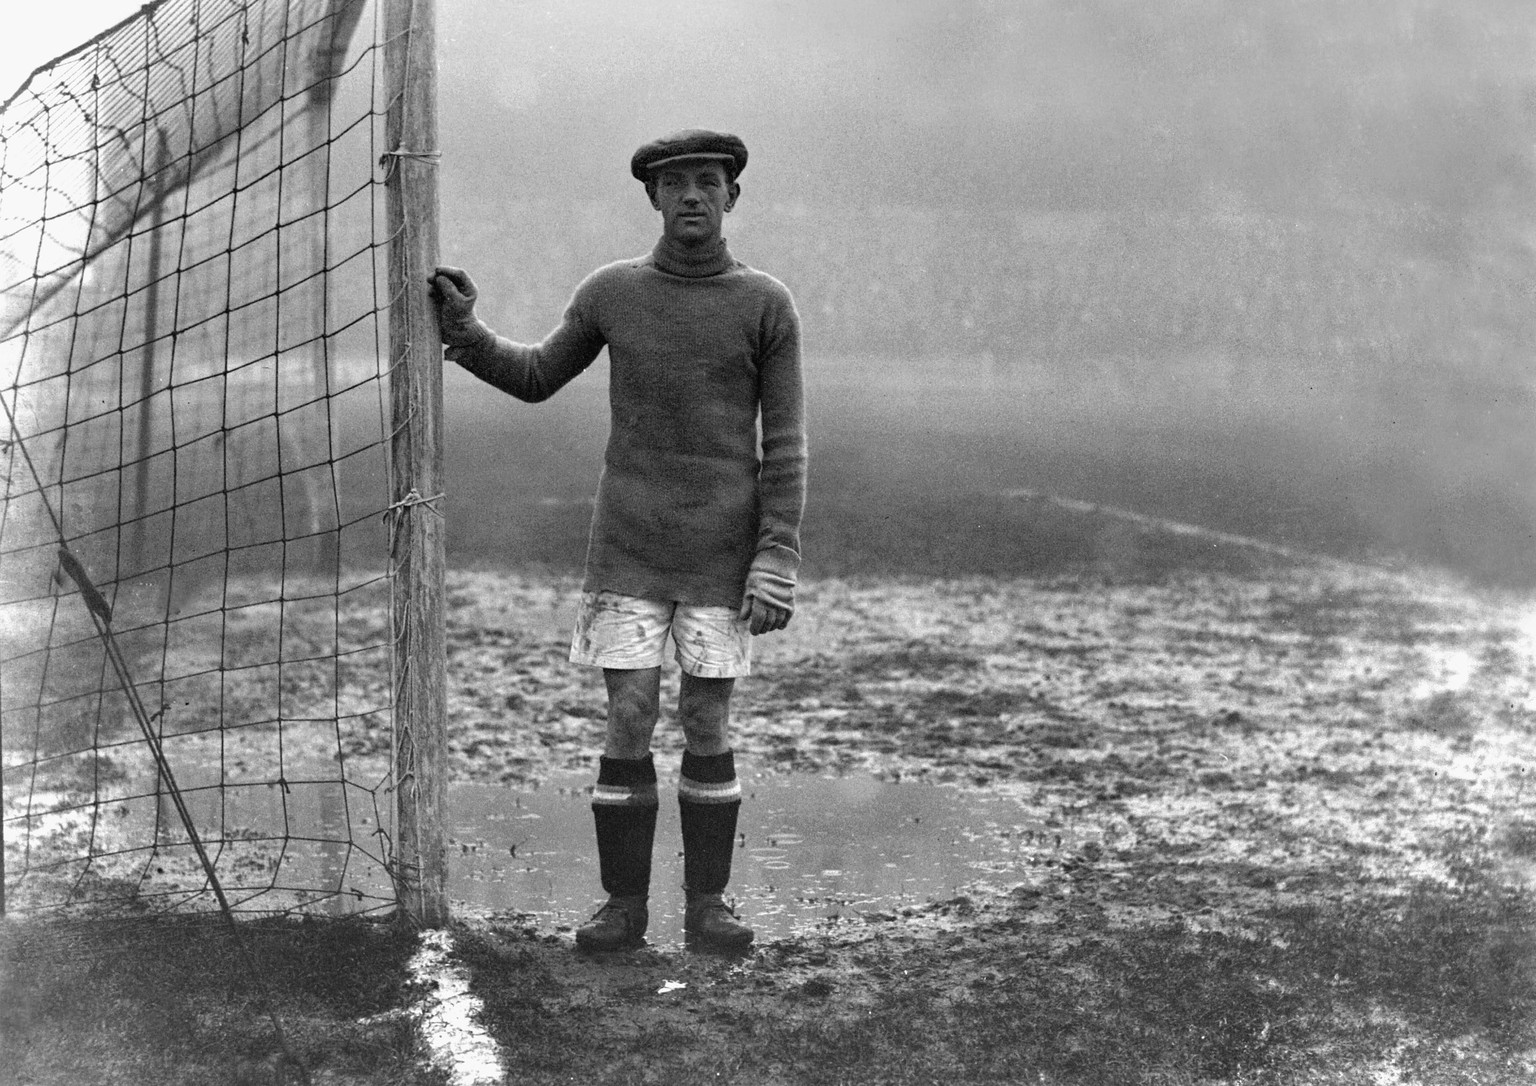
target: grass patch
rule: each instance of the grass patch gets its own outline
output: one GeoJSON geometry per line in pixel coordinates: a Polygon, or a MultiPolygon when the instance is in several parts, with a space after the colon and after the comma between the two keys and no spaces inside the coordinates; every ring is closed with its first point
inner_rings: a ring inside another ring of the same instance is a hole
{"type": "Polygon", "coordinates": [[[996,719],[1017,712],[1026,701],[1027,696],[1019,692],[1004,690],[990,690],[970,691],[942,688],[925,692],[917,699],[915,709],[919,715],[936,715],[944,717],[996,719]]]}
{"type": "MultiPolygon", "coordinates": [[[[152,1082],[168,1086],[280,1082],[275,1033],[222,921],[216,916],[164,916],[129,920],[93,920],[86,923],[8,922],[0,931],[0,1084],[41,1086],[152,1082]]],[[[273,920],[247,922],[241,927],[276,1002],[274,1008],[294,1050],[312,1072],[325,1072],[325,1082],[387,1086],[429,1086],[439,1081],[419,1068],[412,1022],[391,1012],[406,1002],[406,964],[416,945],[412,934],[398,927],[367,920],[306,921],[273,920]]]]}
{"type": "Polygon", "coordinates": [[[979,669],[983,663],[973,653],[951,649],[925,641],[912,640],[896,647],[860,651],[849,654],[840,666],[849,674],[866,679],[891,681],[913,676],[926,677],[949,671],[969,672],[979,669]]]}
{"type": "Polygon", "coordinates": [[[1410,729],[1450,737],[1469,735],[1477,730],[1477,719],[1472,697],[1462,690],[1441,690],[1429,697],[1422,705],[1405,714],[1404,725],[1410,729]]]}
{"type": "Polygon", "coordinates": [[[1282,917],[1294,930],[1298,961],[1308,966],[1312,979],[1327,979],[1335,999],[1361,1008],[1388,1007],[1425,1030],[1451,1037],[1477,1033],[1504,1047],[1516,1049],[1536,1044],[1536,911],[1526,894],[1497,884],[1472,867],[1461,867],[1450,884],[1420,883],[1398,900],[1303,907],[1282,917]]]}
{"type": "MultiPolygon", "coordinates": [[[[1015,968],[978,978],[960,994],[925,985],[884,993],[863,1016],[799,1025],[783,1041],[802,1067],[834,1070],[823,1081],[1042,1081],[1112,1085],[1161,1081],[1300,1081],[1317,1071],[1375,1063],[1412,1034],[1425,1058],[1421,1081],[1439,1081],[1433,1043],[1481,1038],[1483,1081],[1516,1081],[1519,1054],[1530,1046],[1536,998],[1536,930],[1528,903],[1481,885],[1454,890],[1418,887],[1400,907],[1380,900],[1311,908],[1260,923],[1260,935],[1194,931],[1181,922],[1098,934],[1045,957],[1023,952],[1015,968]]],[[[909,977],[937,969],[931,962],[906,962],[909,977]]]]}
{"type": "Polygon", "coordinates": [[[1234,957],[1229,939],[1213,935],[1192,935],[1180,925],[1166,925],[1123,937],[1080,943],[1053,960],[1025,959],[1006,972],[980,975],[959,992],[924,985],[883,995],[864,1018],[798,1028],[805,1067],[838,1068],[828,1081],[909,1081],[1141,1083],[1150,1075],[1181,1076],[1193,1081],[1229,1077],[1269,1062],[1269,1050],[1284,1043],[1300,997],[1255,978],[1249,947],[1234,957]]]}

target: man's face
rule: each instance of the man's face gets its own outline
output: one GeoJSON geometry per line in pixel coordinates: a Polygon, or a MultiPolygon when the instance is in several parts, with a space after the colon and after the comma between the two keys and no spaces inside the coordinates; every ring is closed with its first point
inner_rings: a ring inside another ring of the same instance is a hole
{"type": "Polygon", "coordinates": [[[740,192],[739,186],[730,180],[723,165],[712,159],[684,159],[661,168],[654,173],[651,198],[653,206],[662,213],[664,236],[673,242],[686,246],[698,246],[716,241],[721,235],[724,214],[732,208],[740,192]]]}

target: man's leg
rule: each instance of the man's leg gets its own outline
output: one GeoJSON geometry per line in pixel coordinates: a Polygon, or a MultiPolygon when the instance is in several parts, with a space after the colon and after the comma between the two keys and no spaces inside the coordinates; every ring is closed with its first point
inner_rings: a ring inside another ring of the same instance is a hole
{"type": "Polygon", "coordinates": [[[577,944],[592,951],[639,944],[648,922],[648,896],[658,804],[655,769],[650,747],[659,712],[660,668],[625,669],[604,669],[609,702],[607,736],[592,803],[598,847],[601,882],[610,900],[591,922],[576,931],[577,944]]]}
{"type": "Polygon", "coordinates": [[[604,757],[623,759],[645,758],[650,754],[651,742],[659,717],[660,667],[633,669],[604,668],[604,676],[608,699],[607,730],[604,757]]]}
{"type": "Polygon", "coordinates": [[[730,876],[741,797],[729,740],[729,710],[734,678],[701,678],[682,673],[678,715],[686,738],[679,788],[679,802],[684,851],[684,878],[687,901],[685,932],[715,945],[738,947],[750,944],[754,933],[723,904],[723,894],[730,876]]]}

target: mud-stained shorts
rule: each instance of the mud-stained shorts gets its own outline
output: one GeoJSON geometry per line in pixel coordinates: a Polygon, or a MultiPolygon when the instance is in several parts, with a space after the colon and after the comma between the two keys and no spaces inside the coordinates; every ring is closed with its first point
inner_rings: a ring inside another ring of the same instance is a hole
{"type": "Polygon", "coordinates": [[[684,672],[699,678],[735,678],[749,675],[752,637],[749,624],[730,608],[644,599],[607,591],[582,593],[569,654],[573,663],[624,670],[661,667],[669,632],[676,647],[675,657],[684,672]]]}

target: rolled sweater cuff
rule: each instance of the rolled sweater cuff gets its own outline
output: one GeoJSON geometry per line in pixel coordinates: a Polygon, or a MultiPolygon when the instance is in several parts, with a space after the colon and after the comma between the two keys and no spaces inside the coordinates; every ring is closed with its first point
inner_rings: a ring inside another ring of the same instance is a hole
{"type": "Polygon", "coordinates": [[[441,329],[441,338],[449,350],[448,358],[459,363],[475,355],[496,342],[496,333],[484,321],[476,316],[467,321],[445,322],[441,329]]]}
{"type": "Polygon", "coordinates": [[[794,598],[800,557],[787,547],[776,545],[757,552],[745,581],[744,595],[756,597],[762,601],[792,614],[794,609],[794,598]]]}

